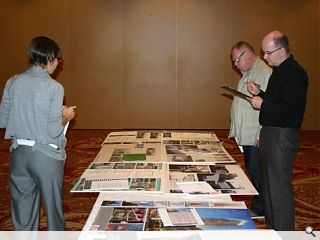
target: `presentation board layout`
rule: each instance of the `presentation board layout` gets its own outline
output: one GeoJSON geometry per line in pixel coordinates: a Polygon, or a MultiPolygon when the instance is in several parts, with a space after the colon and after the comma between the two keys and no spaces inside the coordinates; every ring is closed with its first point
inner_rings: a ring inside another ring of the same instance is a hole
{"type": "MultiPolygon", "coordinates": [[[[257,192],[250,181],[245,174],[239,165],[230,165],[198,164],[168,164],[169,177],[170,187],[170,193],[183,193],[183,190],[181,190],[181,185],[178,183],[185,182],[205,182],[215,190],[213,194],[217,194],[244,195],[256,195],[257,192]]],[[[204,194],[195,187],[193,194],[204,194]]]]}
{"type": "Polygon", "coordinates": [[[219,194],[242,195],[256,195],[257,192],[239,165],[221,165],[198,163],[187,164],[183,163],[147,163],[135,162],[113,163],[108,162],[104,163],[100,162],[92,162],[84,172],[71,190],[73,192],[90,192],[113,191],[158,192],[177,194],[211,195],[219,194]],[[187,190],[192,188],[193,191],[187,190]]]}
{"type": "Polygon", "coordinates": [[[83,230],[86,231],[149,231],[192,230],[245,229],[255,229],[255,226],[249,214],[244,202],[233,202],[231,199],[222,201],[219,197],[215,199],[191,200],[183,200],[183,198],[179,198],[167,200],[162,200],[156,196],[149,196],[149,200],[136,200],[134,196],[132,200],[109,200],[108,194],[100,194],[90,214],[83,230]]]}
{"type": "Polygon", "coordinates": [[[203,144],[205,145],[197,144],[184,144],[172,143],[168,144],[152,143],[137,143],[133,144],[110,144],[102,145],[101,149],[94,160],[94,162],[130,162],[134,161],[139,162],[202,162],[225,163],[235,163],[235,161],[225,149],[221,143],[203,144]]]}
{"type": "Polygon", "coordinates": [[[112,132],[106,137],[102,144],[102,147],[94,161],[103,162],[143,161],[150,162],[206,162],[229,163],[234,163],[235,161],[223,146],[214,132],[202,132],[168,131],[143,130],[139,131],[134,131],[112,132]]]}
{"type": "Polygon", "coordinates": [[[164,185],[166,170],[167,166],[162,163],[113,163],[99,163],[93,162],[84,172],[71,191],[75,192],[79,191],[83,192],[90,191],[98,192],[103,191],[132,191],[165,192],[164,185]]]}
{"type": "Polygon", "coordinates": [[[109,133],[101,145],[110,144],[122,144],[145,143],[160,143],[164,144],[173,143],[183,144],[187,143],[192,144],[202,144],[200,145],[216,143],[220,142],[215,133],[214,132],[180,131],[155,130],[140,130],[138,131],[127,131],[113,132],[109,133]]]}

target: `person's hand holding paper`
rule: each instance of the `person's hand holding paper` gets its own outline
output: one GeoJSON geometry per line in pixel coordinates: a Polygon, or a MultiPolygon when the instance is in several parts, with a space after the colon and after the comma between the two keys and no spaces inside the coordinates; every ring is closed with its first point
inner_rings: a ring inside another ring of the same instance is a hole
{"type": "Polygon", "coordinates": [[[69,107],[63,106],[63,111],[62,115],[63,119],[63,125],[65,125],[71,120],[75,117],[75,113],[74,108],[75,110],[76,106],[71,106],[69,107]]]}
{"type": "Polygon", "coordinates": [[[237,96],[250,102],[250,101],[252,97],[237,90],[231,87],[227,86],[222,86],[222,88],[232,93],[237,96]]]}

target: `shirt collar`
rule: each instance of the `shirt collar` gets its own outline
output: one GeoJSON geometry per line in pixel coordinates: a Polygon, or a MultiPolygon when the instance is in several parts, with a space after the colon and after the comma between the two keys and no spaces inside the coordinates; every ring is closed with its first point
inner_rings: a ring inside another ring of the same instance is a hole
{"type": "Polygon", "coordinates": [[[50,76],[42,67],[34,65],[33,65],[26,71],[32,72],[30,73],[35,73],[42,76],[46,77],[50,77],[50,76]]]}
{"type": "Polygon", "coordinates": [[[290,56],[282,62],[279,66],[273,68],[275,69],[273,70],[280,71],[283,69],[284,69],[292,63],[294,59],[292,54],[290,54],[290,56]]]}

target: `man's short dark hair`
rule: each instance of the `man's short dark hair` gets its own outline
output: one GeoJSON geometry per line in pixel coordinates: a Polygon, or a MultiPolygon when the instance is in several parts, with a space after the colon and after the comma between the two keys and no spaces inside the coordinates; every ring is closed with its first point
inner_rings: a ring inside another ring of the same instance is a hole
{"type": "Polygon", "coordinates": [[[277,48],[282,47],[287,51],[285,52],[289,53],[289,43],[288,38],[287,36],[283,34],[284,35],[274,37],[274,46],[277,48]]]}
{"type": "Polygon", "coordinates": [[[28,55],[30,63],[34,65],[39,65],[43,67],[44,67],[48,64],[46,63],[53,61],[55,58],[60,59],[61,57],[61,51],[57,43],[53,40],[47,37],[43,36],[39,36],[32,39],[27,48],[28,55]]]}

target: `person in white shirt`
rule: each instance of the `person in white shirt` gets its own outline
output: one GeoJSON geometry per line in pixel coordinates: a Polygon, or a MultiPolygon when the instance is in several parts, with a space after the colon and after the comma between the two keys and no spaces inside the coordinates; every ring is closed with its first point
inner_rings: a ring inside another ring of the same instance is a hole
{"type": "MultiPolygon", "coordinates": [[[[229,135],[229,138],[234,137],[237,143],[243,151],[244,154],[245,166],[254,186],[259,193],[260,190],[260,181],[258,164],[259,156],[258,141],[260,129],[259,118],[259,110],[253,109],[249,101],[235,96],[232,103],[231,110],[231,123],[229,135]]],[[[252,95],[247,89],[247,82],[250,81],[255,82],[262,90],[266,89],[272,70],[267,64],[256,55],[252,46],[248,43],[244,41],[240,41],[233,46],[231,50],[231,59],[237,70],[239,70],[242,77],[238,83],[237,90],[246,94],[247,95],[252,95]]],[[[263,205],[260,196],[254,196],[252,201],[251,214],[253,216],[264,216],[263,205]]]]}

